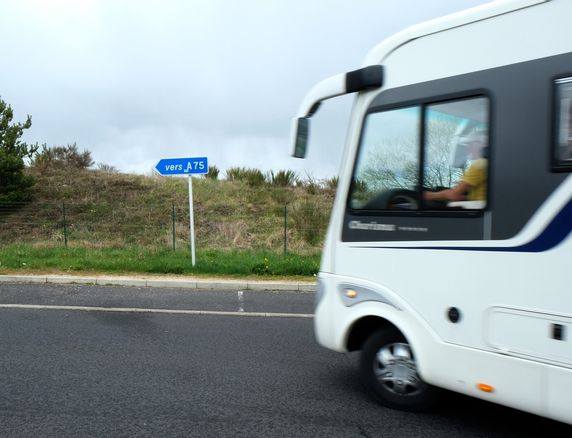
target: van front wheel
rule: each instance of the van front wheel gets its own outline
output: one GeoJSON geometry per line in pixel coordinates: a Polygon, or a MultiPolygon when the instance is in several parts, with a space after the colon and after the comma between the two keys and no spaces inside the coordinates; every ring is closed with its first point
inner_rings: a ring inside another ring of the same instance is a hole
{"type": "Polygon", "coordinates": [[[360,360],[360,369],[362,377],[368,389],[380,403],[390,408],[411,411],[418,411],[427,409],[437,401],[440,390],[424,382],[418,374],[415,357],[409,344],[400,332],[394,329],[384,329],[374,333],[365,343],[360,360]]]}

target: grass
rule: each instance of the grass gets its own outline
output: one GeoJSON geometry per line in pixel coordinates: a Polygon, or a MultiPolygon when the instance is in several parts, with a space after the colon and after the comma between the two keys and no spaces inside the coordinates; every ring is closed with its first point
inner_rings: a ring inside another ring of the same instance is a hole
{"type": "Polygon", "coordinates": [[[188,179],[124,174],[94,170],[63,169],[53,168],[37,169],[31,168],[27,171],[36,178],[32,202],[18,205],[0,205],[0,273],[68,273],[157,274],[238,277],[289,277],[311,279],[318,270],[320,255],[335,192],[315,182],[293,185],[293,172],[281,174],[282,183],[258,181],[260,171],[239,169],[247,175],[256,175],[256,184],[241,177],[231,181],[199,178],[193,179],[196,256],[196,266],[192,268],[189,247],[188,179]]]}
{"type": "MultiPolygon", "coordinates": [[[[172,249],[174,239],[176,248],[184,248],[189,242],[188,188],[186,179],[113,173],[91,170],[47,169],[43,172],[28,170],[38,180],[34,190],[33,202],[16,206],[0,205],[0,243],[5,244],[23,244],[52,246],[63,245],[65,239],[73,246],[122,248],[127,246],[172,249]]],[[[195,229],[197,248],[221,250],[265,250],[280,253],[286,242],[288,251],[300,254],[317,254],[321,249],[335,192],[330,189],[302,186],[252,185],[240,180],[234,181],[194,178],[193,184],[195,229]]]]}
{"type": "Polygon", "coordinates": [[[190,250],[147,249],[135,247],[119,248],[97,248],[73,247],[69,248],[13,244],[0,246],[0,274],[18,273],[23,274],[46,273],[99,273],[122,274],[165,274],[234,277],[258,277],[273,278],[312,279],[318,271],[319,263],[319,255],[282,254],[265,251],[234,251],[212,250],[198,251],[196,255],[196,266],[192,267],[190,250]]]}

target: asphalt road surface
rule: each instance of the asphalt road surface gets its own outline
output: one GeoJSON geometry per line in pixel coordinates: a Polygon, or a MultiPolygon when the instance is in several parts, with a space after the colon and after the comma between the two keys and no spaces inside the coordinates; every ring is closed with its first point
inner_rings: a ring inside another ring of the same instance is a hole
{"type": "Polygon", "coordinates": [[[274,293],[230,291],[186,292],[182,290],[79,286],[1,284],[0,292],[0,436],[5,437],[204,437],[505,437],[572,436],[572,427],[524,413],[454,394],[448,394],[438,407],[424,414],[409,414],[380,407],[366,395],[356,374],[357,356],[338,354],[319,347],[313,339],[311,314],[313,295],[305,293],[274,293]],[[140,309],[207,311],[211,313],[167,313],[145,312],[140,309]],[[133,309],[129,312],[86,309],[92,308],[133,309]]]}

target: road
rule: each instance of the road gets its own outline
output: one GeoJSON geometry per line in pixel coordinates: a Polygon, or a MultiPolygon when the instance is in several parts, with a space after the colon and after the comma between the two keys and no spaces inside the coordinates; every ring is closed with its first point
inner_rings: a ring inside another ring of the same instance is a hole
{"type": "Polygon", "coordinates": [[[311,314],[313,295],[305,293],[275,293],[227,291],[190,292],[166,289],[44,285],[21,285],[1,284],[0,292],[0,437],[65,437],[69,436],[160,437],[213,436],[244,437],[522,437],[544,435],[571,436],[572,428],[559,423],[459,395],[449,394],[438,407],[425,414],[410,414],[379,407],[365,394],[356,374],[356,354],[336,354],[320,347],[313,340],[311,314]],[[151,313],[140,311],[86,311],[94,307],[171,310],[204,310],[212,313],[151,313]],[[5,304],[22,304],[17,309],[5,304]]]}

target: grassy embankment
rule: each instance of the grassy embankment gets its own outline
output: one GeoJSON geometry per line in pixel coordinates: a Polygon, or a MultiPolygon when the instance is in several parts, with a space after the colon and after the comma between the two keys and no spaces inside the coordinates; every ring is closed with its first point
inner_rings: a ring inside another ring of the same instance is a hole
{"type": "Polygon", "coordinates": [[[333,198],[333,190],[320,188],[313,182],[295,187],[279,187],[267,183],[254,185],[244,181],[224,181],[205,179],[193,179],[196,238],[196,266],[192,268],[189,248],[187,179],[120,174],[89,170],[71,171],[47,169],[44,173],[35,173],[37,180],[33,203],[25,205],[0,208],[0,273],[42,273],[71,272],[177,274],[241,276],[289,276],[310,278],[317,271],[322,243],[333,198]]]}
{"type": "Polygon", "coordinates": [[[271,278],[286,277],[302,279],[314,277],[319,265],[319,255],[310,255],[282,254],[263,251],[227,251],[213,250],[199,251],[196,255],[196,266],[192,268],[189,250],[174,251],[137,248],[76,248],[42,247],[15,244],[0,247],[0,274],[16,273],[21,274],[67,273],[151,274],[164,274],[236,277],[248,277],[265,276],[271,278]]]}

